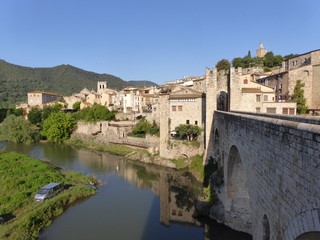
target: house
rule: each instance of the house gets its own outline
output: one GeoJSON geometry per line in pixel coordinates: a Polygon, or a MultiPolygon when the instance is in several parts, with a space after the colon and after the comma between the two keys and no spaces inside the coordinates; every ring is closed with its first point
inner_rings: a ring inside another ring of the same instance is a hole
{"type": "Polygon", "coordinates": [[[35,91],[27,93],[28,97],[28,106],[32,107],[37,106],[41,107],[44,104],[55,101],[56,101],[63,97],[59,94],[46,92],[40,91],[35,91]]]}
{"type": "Polygon", "coordinates": [[[304,95],[306,99],[306,104],[309,109],[320,109],[320,100],[319,96],[320,86],[320,50],[315,50],[310,52],[309,52],[287,59],[282,62],[282,68],[278,73],[265,77],[256,80],[257,82],[273,88],[276,94],[276,100],[289,100],[294,91],[295,85],[299,79],[303,85],[304,95]]]}

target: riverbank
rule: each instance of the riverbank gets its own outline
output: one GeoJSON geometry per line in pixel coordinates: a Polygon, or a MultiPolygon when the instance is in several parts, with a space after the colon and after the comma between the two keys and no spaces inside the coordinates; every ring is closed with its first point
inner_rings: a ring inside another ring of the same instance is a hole
{"type": "Polygon", "coordinates": [[[95,142],[95,137],[87,137],[81,136],[81,139],[79,136],[75,136],[64,142],[67,144],[76,147],[82,147],[94,150],[101,151],[105,151],[116,155],[123,156],[131,160],[135,161],[139,161],[148,164],[152,164],[164,167],[184,170],[190,172],[199,182],[203,182],[204,172],[204,167],[202,163],[202,157],[198,155],[190,158],[172,159],[167,159],[161,158],[158,154],[154,155],[150,154],[146,149],[131,147],[126,145],[110,143],[102,144],[95,142]]]}
{"type": "Polygon", "coordinates": [[[53,219],[60,215],[70,204],[94,194],[95,190],[87,187],[90,182],[96,181],[93,177],[85,176],[78,172],[65,170],[33,158],[20,154],[12,152],[0,152],[0,171],[1,181],[0,190],[1,194],[0,199],[0,215],[5,219],[5,223],[0,226],[0,239],[37,239],[40,231],[51,223],[53,219]],[[68,188],[54,197],[44,202],[34,202],[33,200],[36,193],[40,188],[51,182],[63,182],[68,188]]]}

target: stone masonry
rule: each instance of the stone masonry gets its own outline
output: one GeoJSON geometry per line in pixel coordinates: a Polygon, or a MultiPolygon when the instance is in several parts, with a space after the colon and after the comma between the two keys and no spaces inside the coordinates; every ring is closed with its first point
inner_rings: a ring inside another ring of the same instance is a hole
{"type": "Polygon", "coordinates": [[[222,219],[217,219],[234,228],[251,233],[254,240],[267,239],[299,240],[304,239],[319,239],[320,233],[320,131],[320,125],[306,123],[303,118],[292,116],[287,116],[283,119],[269,118],[267,114],[258,116],[252,114],[225,112],[216,111],[214,117],[214,150],[219,149],[220,155],[219,161],[224,173],[224,184],[219,191],[219,196],[224,209],[224,215],[222,219]],[[308,236],[312,238],[303,238],[308,236]]]}

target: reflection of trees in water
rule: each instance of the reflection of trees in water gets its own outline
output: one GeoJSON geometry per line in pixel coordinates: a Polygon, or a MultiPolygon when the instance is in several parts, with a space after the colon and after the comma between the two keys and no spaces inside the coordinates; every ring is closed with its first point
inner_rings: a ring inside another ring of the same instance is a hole
{"type": "Polygon", "coordinates": [[[138,179],[142,181],[144,186],[147,188],[152,188],[153,182],[156,181],[158,182],[159,180],[159,174],[155,174],[149,171],[147,171],[146,167],[134,164],[132,166],[136,171],[136,172],[138,179]]]}
{"type": "Polygon", "coordinates": [[[196,198],[195,194],[188,189],[186,188],[180,188],[172,185],[170,191],[176,193],[175,198],[177,208],[184,209],[189,212],[194,205],[194,202],[196,198]]]}

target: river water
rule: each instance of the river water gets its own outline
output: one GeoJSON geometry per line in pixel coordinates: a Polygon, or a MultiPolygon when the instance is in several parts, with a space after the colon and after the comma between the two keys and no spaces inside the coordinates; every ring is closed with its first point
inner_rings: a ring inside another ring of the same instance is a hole
{"type": "Polygon", "coordinates": [[[192,218],[194,210],[194,201],[201,192],[202,186],[189,175],[173,170],[129,161],[123,158],[106,153],[98,152],[85,149],[78,149],[68,146],[49,143],[27,144],[17,144],[0,142],[0,147],[7,151],[13,151],[21,153],[43,160],[49,160],[54,164],[61,167],[82,172],[86,174],[92,174],[106,184],[98,190],[97,194],[70,207],[47,228],[42,231],[39,239],[46,240],[66,239],[70,240],[105,239],[115,240],[156,239],[197,239],[232,240],[246,240],[253,239],[249,235],[235,231],[213,221],[202,218],[201,222],[192,218]]]}

